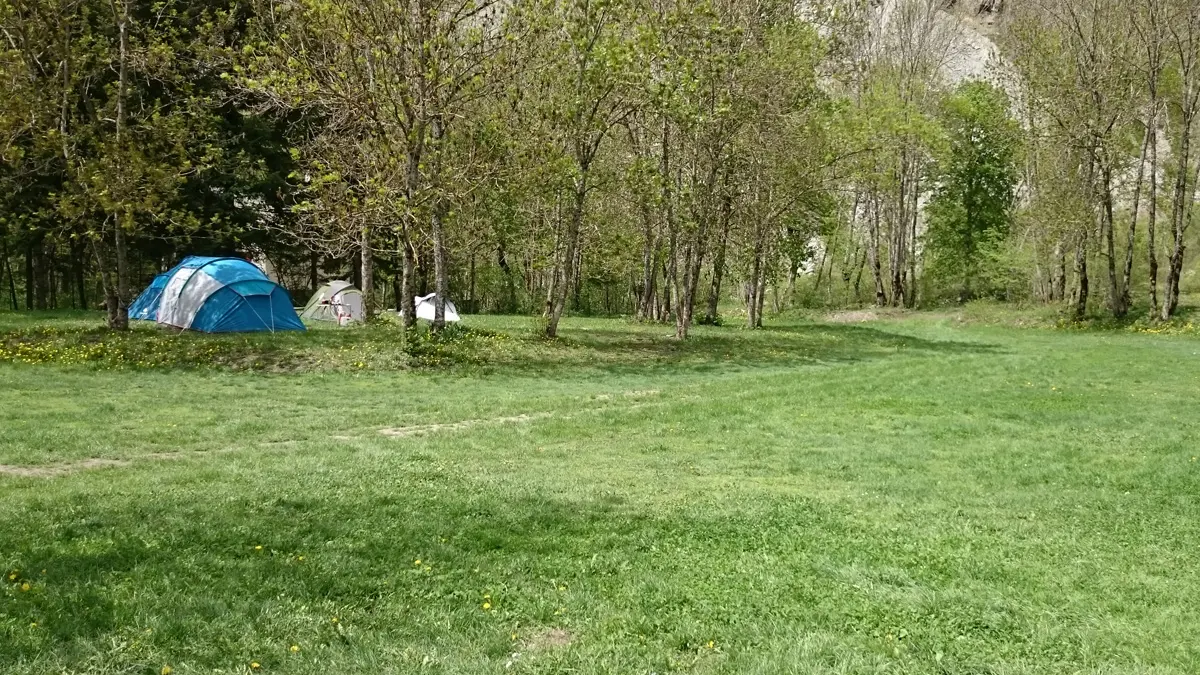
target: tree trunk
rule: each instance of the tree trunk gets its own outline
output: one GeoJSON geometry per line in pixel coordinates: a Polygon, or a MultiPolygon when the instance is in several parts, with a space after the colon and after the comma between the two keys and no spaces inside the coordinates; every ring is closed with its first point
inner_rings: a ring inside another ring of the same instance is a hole
{"type": "Polygon", "coordinates": [[[88,307],[87,286],[86,281],[86,268],[85,249],[82,243],[76,239],[72,239],[71,246],[72,260],[72,264],[74,276],[74,283],[76,287],[77,299],[79,309],[86,310],[88,307]]]}
{"type": "Polygon", "coordinates": [[[879,250],[880,207],[878,194],[873,199],[873,215],[868,221],[870,229],[868,240],[868,256],[875,284],[875,302],[877,306],[882,307],[886,305],[888,301],[882,275],[882,271],[879,250]]]}
{"type": "Polygon", "coordinates": [[[101,280],[102,287],[105,298],[106,322],[109,328],[114,328],[117,322],[117,309],[118,303],[112,261],[106,243],[101,237],[94,241],[94,251],[101,280]]]}
{"type": "Polygon", "coordinates": [[[505,294],[503,312],[511,314],[517,312],[516,287],[516,283],[514,279],[512,270],[507,258],[504,242],[502,241],[498,243],[497,252],[498,264],[504,276],[505,294]]]}
{"type": "Polygon", "coordinates": [[[767,269],[766,260],[767,248],[764,244],[763,251],[764,259],[762,264],[759,267],[759,279],[756,292],[757,302],[757,310],[755,314],[755,324],[754,328],[759,329],[763,327],[763,314],[765,299],[767,269]]]}
{"type": "Polygon", "coordinates": [[[414,296],[415,268],[414,262],[415,255],[407,233],[407,226],[402,234],[401,251],[402,255],[400,296],[398,300],[398,310],[401,314],[403,327],[407,330],[413,328],[416,324],[414,296]]]}
{"type": "Polygon", "coordinates": [[[1054,261],[1056,274],[1052,280],[1051,295],[1051,300],[1060,302],[1066,300],[1066,259],[1063,240],[1061,239],[1056,242],[1054,252],[1054,261]]]}
{"type": "Polygon", "coordinates": [[[658,261],[657,255],[658,239],[654,226],[653,219],[649,206],[642,204],[641,211],[643,226],[642,283],[637,313],[637,318],[644,321],[653,319],[653,308],[656,289],[655,284],[658,261]]]}
{"type": "Polygon", "coordinates": [[[722,199],[722,220],[721,231],[713,263],[712,276],[707,302],[707,307],[704,322],[710,324],[716,324],[718,320],[718,308],[722,282],[725,268],[727,244],[732,217],[732,196],[727,192],[722,199]]]}
{"type": "Polygon", "coordinates": [[[1075,259],[1075,269],[1078,280],[1078,287],[1074,302],[1073,317],[1075,321],[1082,321],[1086,315],[1086,309],[1089,293],[1089,281],[1087,267],[1087,252],[1086,248],[1087,236],[1086,230],[1080,233],[1076,248],[1075,259]]]}
{"type": "Polygon", "coordinates": [[[129,296],[129,276],[127,256],[127,246],[124,228],[118,225],[115,232],[116,283],[116,310],[114,322],[109,326],[115,329],[123,331],[129,328],[128,306],[129,296]]]}
{"type": "Polygon", "coordinates": [[[55,248],[51,248],[46,252],[45,261],[45,269],[46,285],[48,292],[47,307],[51,309],[58,309],[58,292],[57,258],[55,255],[55,248]]]}
{"type": "Polygon", "coordinates": [[[1150,162],[1150,180],[1148,200],[1148,219],[1147,230],[1148,252],[1149,297],[1150,305],[1149,314],[1152,319],[1157,319],[1159,306],[1157,290],[1158,274],[1158,262],[1156,246],[1158,183],[1158,138],[1157,105],[1156,98],[1152,97],[1151,119],[1148,131],[1151,137],[1149,142],[1150,162]]]}
{"type": "Polygon", "coordinates": [[[573,266],[571,278],[573,279],[572,294],[572,309],[578,312],[581,308],[581,297],[583,277],[582,271],[583,271],[582,261],[583,247],[577,245],[575,258],[572,265],[573,266]]]}
{"type": "Polygon", "coordinates": [[[1173,315],[1178,305],[1179,289],[1186,246],[1185,235],[1192,198],[1189,193],[1190,155],[1190,120],[1186,119],[1182,122],[1183,129],[1177,165],[1177,173],[1172,204],[1173,248],[1169,261],[1168,274],[1162,306],[1161,318],[1166,321],[1173,315]]]}
{"type": "Polygon", "coordinates": [[[551,283],[546,331],[547,338],[557,338],[558,328],[565,306],[567,294],[573,283],[571,275],[574,265],[588,189],[588,165],[582,163],[580,177],[576,179],[571,212],[567,220],[563,254],[556,261],[556,267],[551,283]]]}
{"type": "Polygon", "coordinates": [[[393,307],[398,314],[403,311],[403,306],[402,302],[403,296],[403,290],[401,286],[402,278],[402,272],[396,270],[391,276],[393,299],[393,307]]]}
{"type": "Polygon", "coordinates": [[[436,332],[442,330],[445,326],[445,307],[449,295],[448,280],[448,267],[446,253],[444,225],[445,207],[444,201],[439,197],[432,210],[432,234],[434,250],[435,297],[434,302],[435,311],[431,329],[436,332]]]}
{"type": "Polygon", "coordinates": [[[917,304],[917,285],[916,281],[917,267],[917,255],[916,246],[917,228],[920,211],[919,207],[920,191],[920,176],[918,172],[913,181],[913,192],[910,216],[911,228],[908,234],[909,249],[907,254],[908,260],[908,278],[906,299],[908,308],[915,308],[917,304]]]}
{"type": "Polygon", "coordinates": [[[1138,173],[1135,182],[1132,207],[1132,213],[1126,239],[1126,248],[1120,288],[1121,294],[1121,306],[1123,310],[1122,317],[1130,309],[1132,304],[1131,283],[1137,222],[1140,211],[1140,203],[1151,134],[1148,126],[1146,132],[1142,150],[1140,157],[1138,173]]]}
{"type": "Polygon", "coordinates": [[[467,312],[473,314],[477,313],[476,301],[476,252],[473,248],[470,253],[468,287],[468,293],[467,312]]]}
{"type": "Polygon", "coordinates": [[[376,303],[374,277],[374,263],[373,248],[369,226],[364,226],[361,230],[360,249],[359,254],[361,266],[361,285],[359,289],[362,295],[363,307],[363,321],[370,322],[376,317],[376,303]]]}
{"type": "Polygon", "coordinates": [[[892,306],[901,307],[907,303],[904,279],[906,264],[908,220],[908,195],[911,178],[910,163],[906,150],[902,153],[900,187],[898,194],[898,212],[890,230],[891,240],[889,248],[892,295],[892,306]]]}
{"type": "MultiPolygon", "coordinates": [[[[120,330],[128,330],[128,274],[126,237],[120,211],[111,215],[114,231],[115,281],[110,272],[106,286],[106,298],[108,306],[108,324],[111,329],[120,330]]],[[[117,24],[119,39],[119,56],[117,101],[114,140],[118,155],[123,151],[125,107],[128,85],[127,65],[128,57],[128,24],[130,13],[129,0],[121,0],[121,12],[114,17],[117,24]]],[[[112,11],[117,12],[115,3],[112,11]]]]}
{"type": "Polygon", "coordinates": [[[26,246],[25,259],[25,309],[31,311],[35,308],[35,264],[34,257],[35,247],[34,242],[30,241],[26,246]]]}
{"type": "Polygon", "coordinates": [[[315,293],[320,286],[318,268],[318,254],[315,252],[310,253],[309,268],[309,274],[310,288],[312,293],[315,293]]]}
{"type": "Polygon", "coordinates": [[[0,231],[0,264],[4,265],[0,272],[0,280],[3,280],[3,275],[7,275],[10,300],[10,306],[13,311],[18,311],[18,305],[14,279],[10,259],[6,232],[0,231]]]}
{"type": "Polygon", "coordinates": [[[762,262],[761,236],[756,232],[755,244],[753,252],[752,268],[748,286],[747,301],[747,328],[754,329],[759,325],[758,316],[759,306],[759,280],[762,262]]]}
{"type": "Polygon", "coordinates": [[[1115,227],[1112,188],[1112,172],[1106,162],[1101,171],[1101,230],[1105,239],[1104,243],[1106,248],[1107,268],[1109,280],[1109,308],[1114,317],[1123,317],[1126,311],[1123,305],[1124,295],[1121,290],[1117,271],[1115,245],[1115,227]]]}

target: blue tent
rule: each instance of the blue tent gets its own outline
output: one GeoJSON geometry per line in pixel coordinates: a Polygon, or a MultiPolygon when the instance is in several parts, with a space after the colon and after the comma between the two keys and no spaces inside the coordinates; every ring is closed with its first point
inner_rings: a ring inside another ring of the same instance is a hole
{"type": "Polygon", "coordinates": [[[158,308],[162,293],[173,271],[157,275],[151,283],[135,300],[128,310],[130,319],[153,321],[157,319],[158,308]]]}
{"type": "Polygon", "coordinates": [[[305,330],[296,313],[288,292],[269,279],[258,267],[243,259],[191,256],[170,271],[158,277],[135,302],[131,309],[131,318],[154,320],[159,324],[211,333],[289,330],[305,330]]]}

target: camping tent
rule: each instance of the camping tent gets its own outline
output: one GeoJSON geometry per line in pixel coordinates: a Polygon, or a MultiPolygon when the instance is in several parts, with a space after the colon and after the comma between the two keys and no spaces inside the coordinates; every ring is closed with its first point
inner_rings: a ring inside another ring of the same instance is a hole
{"type": "MultiPolygon", "coordinates": [[[[414,298],[415,312],[418,319],[424,319],[429,321],[433,321],[435,317],[435,304],[436,292],[425,296],[419,296],[414,298]]],[[[453,303],[448,300],[445,303],[445,310],[444,317],[446,322],[458,322],[460,318],[453,303]]]]}
{"type": "Polygon", "coordinates": [[[267,278],[261,270],[249,262],[239,258],[219,258],[191,256],[164,275],[166,279],[158,289],[159,278],[135,301],[134,306],[141,311],[134,318],[153,320],[160,324],[212,333],[288,330],[305,330],[296,314],[287,291],[267,278]]]}
{"type": "Polygon", "coordinates": [[[320,287],[300,313],[301,319],[338,322],[340,317],[348,316],[350,321],[361,321],[363,317],[362,293],[346,281],[331,281],[320,287]]]}
{"type": "Polygon", "coordinates": [[[155,320],[157,316],[157,311],[163,290],[171,276],[171,271],[157,275],[146,289],[139,295],[128,309],[129,318],[139,320],[155,320]]]}

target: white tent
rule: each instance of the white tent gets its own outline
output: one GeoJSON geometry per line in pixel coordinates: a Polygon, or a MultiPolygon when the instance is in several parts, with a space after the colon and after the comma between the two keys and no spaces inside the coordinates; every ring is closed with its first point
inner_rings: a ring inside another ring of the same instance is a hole
{"type": "MultiPolygon", "coordinates": [[[[435,303],[436,293],[428,294],[430,295],[414,297],[415,312],[418,319],[424,319],[429,321],[433,321],[435,317],[435,303]]],[[[458,322],[460,318],[453,303],[448,300],[445,303],[445,310],[444,317],[446,322],[458,322]]]]}
{"type": "Polygon", "coordinates": [[[301,319],[336,322],[342,324],[352,321],[361,321],[363,317],[363,306],[361,292],[347,281],[331,281],[320,287],[300,313],[301,319]]]}

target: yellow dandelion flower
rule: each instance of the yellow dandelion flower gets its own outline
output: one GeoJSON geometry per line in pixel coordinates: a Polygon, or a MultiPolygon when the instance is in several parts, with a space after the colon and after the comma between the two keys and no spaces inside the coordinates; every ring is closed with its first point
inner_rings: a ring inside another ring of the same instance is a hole
{"type": "Polygon", "coordinates": [[[715,645],[715,641],[711,640],[707,642],[707,648],[711,650],[712,649],[714,649],[715,645]]]}
{"type": "Polygon", "coordinates": [[[261,551],[263,550],[263,546],[261,545],[257,545],[254,550],[257,551],[261,551]]]}
{"type": "Polygon", "coordinates": [[[258,670],[262,667],[261,666],[258,662],[251,662],[250,665],[251,670],[258,670]]]}
{"type": "Polygon", "coordinates": [[[31,628],[37,628],[38,625],[37,622],[31,622],[30,625],[31,628]]]}
{"type": "Polygon", "coordinates": [[[8,575],[8,579],[11,581],[17,580],[16,579],[18,575],[18,571],[14,571],[8,575]]]}
{"type": "Polygon", "coordinates": [[[24,592],[29,591],[31,587],[29,583],[27,582],[21,584],[21,590],[24,592]]]}
{"type": "Polygon", "coordinates": [[[335,616],[331,618],[331,623],[336,624],[339,622],[339,619],[335,616]]]}
{"type": "Polygon", "coordinates": [[[482,608],[485,610],[490,610],[492,606],[490,602],[486,601],[482,603],[482,608]]]}
{"type": "Polygon", "coordinates": [[[160,671],[161,675],[171,675],[173,669],[168,665],[164,665],[160,671]]]}
{"type": "Polygon", "coordinates": [[[301,555],[302,556],[298,556],[297,560],[299,561],[303,561],[305,560],[305,556],[301,555]]]}
{"type": "Polygon", "coordinates": [[[421,566],[422,562],[422,560],[420,559],[416,559],[414,562],[414,566],[418,567],[421,566]]]}
{"type": "Polygon", "coordinates": [[[300,649],[299,645],[294,644],[290,646],[290,650],[292,653],[296,653],[300,651],[300,649]]]}

